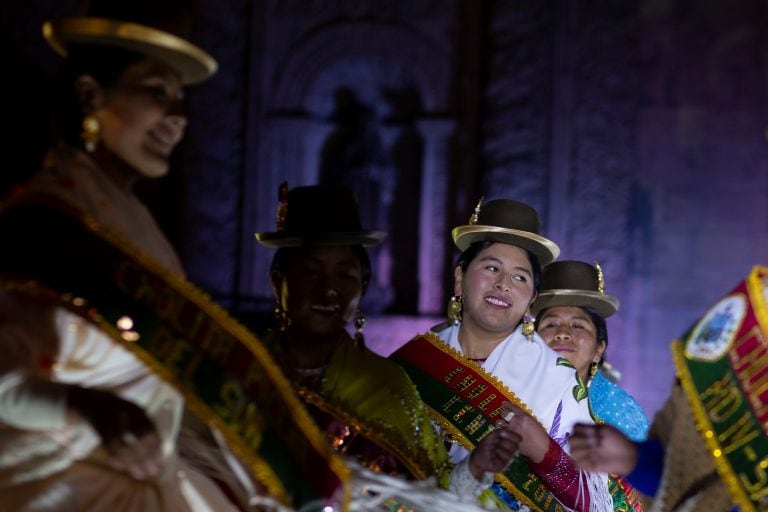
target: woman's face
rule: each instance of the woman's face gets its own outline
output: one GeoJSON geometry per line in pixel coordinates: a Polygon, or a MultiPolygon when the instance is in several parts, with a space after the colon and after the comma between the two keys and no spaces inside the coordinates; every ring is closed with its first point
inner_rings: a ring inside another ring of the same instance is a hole
{"type": "Polygon", "coordinates": [[[538,332],[546,343],[557,352],[568,359],[576,368],[583,379],[587,378],[591,364],[599,362],[605,349],[605,340],[597,341],[597,330],[589,315],[581,307],[572,307],[559,306],[546,309],[539,320],[538,332]]]}
{"type": "Polygon", "coordinates": [[[112,87],[102,90],[101,100],[91,114],[96,117],[101,126],[101,144],[140,174],[147,177],[161,177],[168,172],[170,154],[183,137],[187,121],[182,109],[183,91],[179,78],[167,65],[151,60],[142,60],[127,68],[112,87]]]}
{"type": "Polygon", "coordinates": [[[349,246],[309,247],[292,260],[284,276],[273,276],[273,285],[279,302],[290,318],[292,328],[319,335],[328,335],[343,329],[355,313],[361,297],[363,286],[360,260],[349,246]]]}
{"type": "Polygon", "coordinates": [[[469,327],[495,335],[504,335],[512,332],[520,322],[534,298],[534,282],[532,268],[526,252],[522,248],[500,243],[494,243],[481,251],[469,264],[465,272],[457,267],[455,271],[455,285],[454,294],[462,296],[463,306],[462,322],[469,327]]]}

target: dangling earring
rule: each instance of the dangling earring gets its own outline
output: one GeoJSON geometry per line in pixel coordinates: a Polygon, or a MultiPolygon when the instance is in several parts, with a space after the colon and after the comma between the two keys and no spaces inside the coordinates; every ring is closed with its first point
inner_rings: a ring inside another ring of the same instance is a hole
{"type": "Polygon", "coordinates": [[[533,342],[533,334],[535,330],[534,322],[532,318],[526,315],[523,319],[522,326],[522,334],[526,337],[529,342],[533,342]]]}
{"type": "Polygon", "coordinates": [[[101,128],[98,119],[92,115],[88,115],[83,118],[82,125],[81,140],[82,138],[85,150],[89,153],[93,153],[96,149],[101,139],[101,128]]]}
{"type": "Polygon", "coordinates": [[[588,389],[590,387],[593,381],[595,376],[599,370],[598,363],[594,362],[592,362],[590,366],[589,373],[590,376],[587,385],[588,389]]]}
{"type": "Polygon", "coordinates": [[[279,328],[281,332],[285,332],[289,326],[290,326],[291,322],[290,318],[287,313],[282,307],[279,303],[278,303],[274,311],[278,324],[279,328]]]}
{"type": "Polygon", "coordinates": [[[447,310],[447,317],[454,325],[458,325],[462,321],[463,309],[463,301],[461,295],[455,295],[450,298],[447,310]]]}
{"type": "Polygon", "coordinates": [[[362,331],[367,321],[367,319],[363,312],[359,309],[357,309],[354,319],[355,331],[354,338],[354,345],[358,348],[365,348],[364,338],[362,332],[362,331]]]}

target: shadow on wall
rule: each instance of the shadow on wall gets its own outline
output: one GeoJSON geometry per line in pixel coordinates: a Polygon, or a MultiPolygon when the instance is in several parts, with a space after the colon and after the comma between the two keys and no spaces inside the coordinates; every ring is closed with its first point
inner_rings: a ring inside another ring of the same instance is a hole
{"type": "Polygon", "coordinates": [[[401,88],[385,88],[382,92],[382,99],[386,104],[387,115],[379,119],[374,114],[378,109],[361,103],[355,91],[348,87],[338,87],[334,93],[334,108],[328,119],[335,126],[321,147],[319,181],[322,184],[341,184],[353,189],[359,203],[361,221],[364,227],[388,231],[387,240],[380,246],[369,249],[373,267],[374,278],[363,301],[363,308],[369,313],[417,314],[419,301],[418,257],[419,227],[419,212],[423,166],[424,144],[415,122],[422,110],[420,95],[414,86],[401,88]]]}

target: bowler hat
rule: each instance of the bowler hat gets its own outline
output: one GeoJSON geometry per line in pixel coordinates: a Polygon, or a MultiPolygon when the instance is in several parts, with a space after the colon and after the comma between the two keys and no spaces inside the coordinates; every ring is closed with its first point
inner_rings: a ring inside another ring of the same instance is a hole
{"type": "Polygon", "coordinates": [[[544,309],[557,306],[574,307],[588,307],[592,309],[604,318],[614,314],[618,310],[619,302],[616,298],[605,293],[602,272],[598,264],[594,266],[582,261],[558,261],[543,268],[540,292],[531,307],[532,314],[536,315],[544,309]]]}
{"type": "Polygon", "coordinates": [[[213,57],[186,39],[189,26],[185,17],[187,6],[183,3],[170,3],[148,0],[105,0],[100,2],[95,0],[89,6],[85,15],[46,21],[43,25],[43,35],[51,47],[60,55],[66,57],[71,49],[77,45],[111,46],[131,51],[160,61],[176,71],[184,85],[200,82],[216,72],[217,64],[213,57]]]}
{"type": "Polygon", "coordinates": [[[277,232],[260,232],[255,234],[257,240],[263,245],[270,248],[293,247],[308,245],[375,245],[381,242],[386,235],[383,231],[364,230],[361,225],[357,203],[351,190],[342,186],[317,185],[296,187],[287,192],[281,192],[281,202],[278,208],[277,232]]]}
{"type": "Polygon", "coordinates": [[[514,200],[502,199],[492,200],[482,205],[482,198],[477,206],[469,224],[454,228],[452,234],[455,245],[462,251],[466,250],[472,243],[479,241],[489,241],[513,245],[528,250],[536,256],[542,266],[547,264],[556,259],[560,252],[559,247],[553,242],[540,235],[540,221],[538,213],[530,206],[514,200]]]}

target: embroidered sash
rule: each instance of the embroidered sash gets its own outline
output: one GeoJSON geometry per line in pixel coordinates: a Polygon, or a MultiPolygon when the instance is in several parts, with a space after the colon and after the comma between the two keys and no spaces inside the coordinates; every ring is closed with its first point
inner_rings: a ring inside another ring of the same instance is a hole
{"type": "MultiPolygon", "coordinates": [[[[531,415],[529,408],[497,378],[454,350],[432,333],[416,336],[389,357],[402,366],[416,385],[433,418],[448,436],[468,450],[472,450],[487,434],[494,430],[494,424],[500,417],[505,402],[513,403],[531,415]]],[[[532,472],[525,457],[516,457],[511,465],[502,473],[496,474],[496,480],[516,498],[536,511],[550,511],[565,512],[565,508],[550,492],[540,478],[532,472]]]]}
{"type": "Polygon", "coordinates": [[[672,348],[677,371],[694,413],[700,432],[710,451],[716,467],[731,495],[742,511],[764,510],[768,502],[768,437],[765,430],[768,425],[768,311],[766,305],[766,289],[762,280],[768,273],[768,267],[755,267],[748,277],[704,314],[690,330],[672,344],[672,348]]]}
{"type": "Polygon", "coordinates": [[[329,498],[349,480],[348,468],[330,449],[324,437],[311,421],[290,385],[259,340],[183,277],[170,273],[137,248],[62,205],[46,204],[36,201],[5,203],[0,210],[0,286],[26,295],[49,300],[87,319],[128,349],[184,395],[189,409],[222,432],[232,450],[268,489],[270,493],[285,503],[296,506],[329,498]]]}

